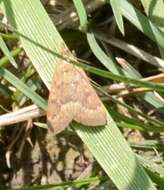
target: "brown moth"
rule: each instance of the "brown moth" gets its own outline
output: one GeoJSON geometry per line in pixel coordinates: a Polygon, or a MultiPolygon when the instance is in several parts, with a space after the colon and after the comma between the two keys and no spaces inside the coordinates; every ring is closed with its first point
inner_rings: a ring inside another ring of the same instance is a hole
{"type": "MultiPolygon", "coordinates": [[[[54,130],[52,131],[56,134],[60,132],[66,128],[72,120],[74,120],[79,123],[89,126],[97,126],[106,124],[106,115],[104,107],[101,101],[93,88],[90,83],[89,79],[83,70],[75,65],[71,64],[64,60],[60,59],[57,66],[53,79],[51,88],[48,101],[48,106],[47,119],[49,126],[54,130]]],[[[69,52],[64,52],[70,60],[74,56],[69,52]],[[68,55],[72,55],[69,58],[68,55]]]]}

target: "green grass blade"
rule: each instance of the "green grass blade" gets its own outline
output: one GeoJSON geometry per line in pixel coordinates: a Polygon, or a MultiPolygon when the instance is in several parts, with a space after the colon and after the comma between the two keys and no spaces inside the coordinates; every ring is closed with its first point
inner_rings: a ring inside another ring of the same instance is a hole
{"type": "Polygon", "coordinates": [[[152,161],[147,160],[144,158],[138,155],[139,160],[143,163],[143,165],[149,169],[153,172],[159,175],[164,179],[164,168],[163,168],[156,164],[151,162],[152,161]]]}
{"type": "Polygon", "coordinates": [[[148,17],[156,26],[157,27],[163,32],[164,32],[164,23],[163,25],[164,14],[163,10],[164,8],[164,4],[163,0],[153,1],[141,0],[143,6],[146,13],[148,17]]]}
{"type": "Polygon", "coordinates": [[[159,84],[154,82],[149,82],[144,80],[131,78],[123,76],[124,75],[117,75],[107,71],[100,69],[97,68],[89,65],[87,65],[83,63],[71,61],[72,62],[77,65],[81,67],[87,71],[88,71],[95,74],[99,76],[101,76],[105,78],[111,79],[122,82],[126,83],[130,85],[135,84],[133,85],[144,87],[150,88],[150,89],[158,91],[164,93],[164,86],[163,84],[159,84]]]}
{"type": "Polygon", "coordinates": [[[162,190],[164,187],[164,178],[163,178],[159,175],[154,172],[153,172],[150,170],[146,169],[147,172],[150,177],[153,181],[154,183],[158,184],[158,188],[159,186],[162,190]]]}
{"type": "Polygon", "coordinates": [[[114,15],[117,25],[120,31],[123,35],[125,34],[124,30],[124,26],[123,21],[121,9],[120,7],[121,7],[120,1],[118,0],[111,0],[108,2],[110,2],[114,15]]]}
{"type": "Polygon", "coordinates": [[[118,74],[120,74],[122,72],[120,68],[116,65],[116,63],[112,57],[108,57],[101,49],[96,40],[93,33],[91,32],[89,33],[87,33],[87,37],[88,43],[92,51],[100,62],[110,71],[113,73],[118,74]]]}
{"type": "Polygon", "coordinates": [[[85,10],[85,8],[82,1],[80,0],[73,0],[73,2],[77,11],[77,13],[79,17],[80,22],[80,26],[79,29],[84,32],[88,31],[87,30],[88,25],[87,14],[85,10]]]}
{"type": "Polygon", "coordinates": [[[128,1],[124,0],[120,0],[120,2],[121,6],[120,6],[122,11],[122,15],[134,25],[142,32],[159,45],[164,48],[164,36],[160,30],[145,16],[139,11],[131,5],[128,1]]]}
{"type": "MultiPolygon", "coordinates": [[[[3,66],[7,65],[9,62],[9,60],[7,56],[4,56],[4,57],[0,59],[0,67],[3,66]]],[[[21,48],[17,48],[12,51],[11,52],[11,56],[16,57],[18,54],[19,56],[19,52],[20,53],[24,50],[21,48]]]]}
{"type": "Polygon", "coordinates": [[[22,92],[28,97],[37,105],[44,110],[47,110],[47,104],[45,100],[38,95],[38,94],[31,90],[31,88],[30,88],[26,85],[20,80],[16,77],[10,72],[6,69],[2,67],[0,67],[0,76],[4,77],[5,79],[18,89],[22,92]]]}
{"type": "Polygon", "coordinates": [[[109,175],[115,177],[115,180],[113,177],[112,179],[115,183],[119,181],[119,186],[118,186],[120,190],[124,189],[127,190],[134,190],[140,188],[150,189],[153,188],[148,185],[149,182],[146,180],[145,182],[143,179],[144,176],[142,168],[137,164],[138,161],[132,156],[130,148],[126,146],[125,145],[121,161],[117,154],[121,151],[122,153],[122,146],[120,146],[121,133],[114,131],[116,130],[115,125],[109,115],[108,114],[109,122],[107,127],[103,129],[93,128],[87,128],[87,131],[84,127],[80,126],[77,126],[76,130],[87,146],[91,148],[92,152],[97,160],[101,160],[101,165],[106,172],[106,167],[110,168],[109,175]],[[127,181],[122,181],[121,179],[122,173],[127,181]],[[92,143],[87,142],[89,138],[92,143]],[[110,146],[109,147],[107,152],[107,148],[106,144],[107,145],[110,146]],[[128,155],[127,160],[123,159],[128,155]],[[119,139],[116,143],[115,138],[119,139]],[[131,178],[128,177],[131,172],[131,178]],[[117,167],[117,170],[113,169],[117,167]],[[96,143],[95,141],[94,139],[96,139],[96,143]],[[122,168],[124,165],[124,169],[122,168]],[[80,132],[83,131],[83,133],[80,132]],[[106,154],[103,153],[106,152],[106,154]],[[117,148],[117,153],[116,151],[117,148]]]}
{"type": "Polygon", "coordinates": [[[134,129],[138,130],[145,131],[149,132],[150,131],[158,133],[160,132],[164,132],[164,126],[156,127],[155,126],[146,124],[136,119],[132,118],[130,118],[124,115],[119,113],[119,112],[113,110],[109,110],[109,112],[113,118],[117,121],[119,127],[134,129]]]}
{"type": "Polygon", "coordinates": [[[11,54],[3,39],[0,34],[0,45],[2,52],[3,50],[4,55],[6,55],[11,63],[15,68],[18,68],[18,66],[11,54]]]}
{"type": "MultiPolygon", "coordinates": [[[[26,23],[26,27],[24,22],[29,22],[25,20],[21,20],[22,19],[20,18],[25,19],[22,15],[22,14],[27,17],[29,17],[29,12],[24,13],[20,10],[13,14],[13,5],[17,6],[17,1],[11,1],[9,0],[5,1],[1,1],[1,6],[4,10],[10,23],[15,30],[18,31],[17,35],[21,36],[21,41],[25,50],[27,54],[30,58],[37,71],[41,77],[48,88],[50,87],[53,72],[51,71],[55,69],[55,61],[58,59],[52,54],[53,50],[54,52],[58,52],[57,50],[63,47],[64,43],[62,40],[61,37],[57,31],[55,27],[53,27],[53,24],[46,13],[42,16],[42,19],[37,18],[34,23],[32,20],[29,20],[30,23],[26,23]],[[20,20],[19,24],[18,25],[16,24],[17,20],[20,20]],[[59,43],[55,43],[56,41],[59,42],[63,42],[63,44],[59,43]],[[44,34],[46,33],[46,35],[48,30],[48,37],[44,34]],[[22,28],[27,30],[26,31],[25,33],[24,29],[22,32],[22,28]],[[48,64],[51,63],[51,66],[48,64]],[[48,24],[47,20],[49,20],[48,24]],[[36,36],[36,38],[33,37],[36,36]]],[[[24,8],[28,5],[30,6],[31,11],[30,12],[32,18],[35,14],[36,9],[32,8],[33,4],[28,4],[30,2],[28,1],[23,1],[19,2],[18,0],[18,3],[23,3],[21,4],[24,8]]],[[[42,6],[38,9],[37,10],[37,14],[42,15],[44,9],[42,6]]]]}
{"type": "Polygon", "coordinates": [[[81,185],[85,185],[96,182],[101,181],[107,180],[107,178],[102,176],[103,177],[93,177],[86,179],[76,180],[72,181],[64,182],[53,184],[46,185],[40,186],[27,187],[23,188],[18,188],[14,190],[50,190],[54,189],[52,190],[67,188],[73,186],[73,187],[77,186],[77,187],[81,185]]]}
{"type": "MultiPolygon", "coordinates": [[[[108,123],[105,127],[99,128],[85,127],[81,125],[73,124],[73,128],[77,131],[78,134],[86,144],[104,170],[110,177],[117,187],[121,190],[152,190],[156,189],[150,179],[145,172],[139,163],[134,154],[125,140],[117,127],[110,116],[108,115],[108,123]]],[[[20,37],[23,46],[27,54],[30,58],[36,69],[47,86],[49,86],[55,66],[55,61],[57,61],[52,54],[51,54],[36,44],[39,43],[43,46],[52,50],[59,52],[64,43],[56,29],[53,25],[46,13],[39,0],[3,0],[4,9],[13,26],[16,27],[19,32],[30,39],[30,41],[22,37],[20,37]],[[33,41],[38,43],[32,43],[33,41]]]]}
{"type": "MultiPolygon", "coordinates": [[[[153,1],[141,0],[143,6],[146,13],[152,22],[155,23],[156,27],[158,27],[163,33],[164,31],[164,24],[163,26],[164,13],[163,8],[164,10],[164,4],[163,0],[153,1]]],[[[159,48],[161,55],[162,58],[164,58],[164,48],[161,47],[157,44],[159,48]]]]}
{"type": "MultiPolygon", "coordinates": [[[[143,149],[150,150],[157,149],[155,150],[160,151],[164,152],[164,143],[163,141],[153,140],[145,140],[137,143],[131,142],[130,143],[131,147],[138,149],[143,149]]],[[[160,173],[164,178],[164,168],[162,168],[160,173]]],[[[161,168],[158,164],[157,166],[160,168],[161,168]]],[[[149,164],[152,165],[152,164],[153,163],[149,164]]],[[[145,162],[147,161],[146,159],[145,162]]],[[[160,158],[160,155],[159,156],[160,158]]]]}

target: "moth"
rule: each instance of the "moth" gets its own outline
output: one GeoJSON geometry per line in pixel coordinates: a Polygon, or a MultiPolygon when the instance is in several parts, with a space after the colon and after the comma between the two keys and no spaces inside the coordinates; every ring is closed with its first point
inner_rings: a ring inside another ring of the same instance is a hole
{"type": "MultiPolygon", "coordinates": [[[[55,134],[57,134],[65,129],[69,124],[73,120],[84,125],[91,126],[98,126],[106,124],[106,113],[103,105],[101,101],[93,88],[90,83],[89,79],[86,74],[82,69],[75,65],[70,63],[66,60],[60,59],[57,65],[53,79],[51,89],[49,95],[48,103],[47,120],[48,124],[51,128],[55,134]]],[[[64,51],[64,55],[67,55],[68,58],[70,58],[70,54],[72,59],[72,55],[70,52],[68,53],[64,51]]]]}

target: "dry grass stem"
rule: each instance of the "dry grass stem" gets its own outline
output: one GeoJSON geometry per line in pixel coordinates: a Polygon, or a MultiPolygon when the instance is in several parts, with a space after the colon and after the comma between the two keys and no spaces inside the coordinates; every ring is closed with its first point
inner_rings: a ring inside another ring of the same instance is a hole
{"type": "Polygon", "coordinates": [[[42,116],[45,115],[45,112],[40,109],[35,105],[30,105],[32,106],[28,106],[17,111],[5,114],[0,116],[0,125],[1,127],[4,126],[13,124],[24,121],[31,119],[37,118],[42,116]]]}

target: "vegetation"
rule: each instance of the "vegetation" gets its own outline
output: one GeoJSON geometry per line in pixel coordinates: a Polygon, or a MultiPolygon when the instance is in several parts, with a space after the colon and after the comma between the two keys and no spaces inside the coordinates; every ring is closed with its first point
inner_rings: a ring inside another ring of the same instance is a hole
{"type": "Polygon", "coordinates": [[[0,45],[1,49],[0,68],[0,149],[0,189],[94,189],[147,190],[164,189],[164,174],[163,161],[164,145],[163,141],[164,124],[163,120],[164,110],[163,87],[164,77],[163,71],[164,65],[164,33],[163,23],[164,15],[163,11],[164,5],[163,0],[143,0],[137,1],[117,0],[89,0],[85,1],[77,0],[70,1],[66,0],[61,1],[45,0],[1,0],[0,4],[1,10],[1,22],[0,45]],[[46,115],[48,94],[51,84],[52,77],[59,59],[64,59],[84,69],[89,77],[94,88],[106,107],[107,117],[107,125],[103,127],[88,127],[74,122],[60,134],[56,136],[47,130],[46,115]],[[79,59],[75,60],[67,60],[66,56],[60,53],[64,44],[79,59]]]}

